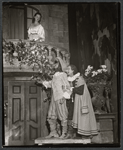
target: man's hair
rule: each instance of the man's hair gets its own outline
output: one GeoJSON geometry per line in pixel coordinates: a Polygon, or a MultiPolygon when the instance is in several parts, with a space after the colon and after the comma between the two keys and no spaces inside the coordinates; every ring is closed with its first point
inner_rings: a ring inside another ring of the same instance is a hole
{"type": "Polygon", "coordinates": [[[77,67],[74,65],[68,65],[72,68],[70,69],[73,70],[73,74],[75,75],[78,71],[77,67]]]}

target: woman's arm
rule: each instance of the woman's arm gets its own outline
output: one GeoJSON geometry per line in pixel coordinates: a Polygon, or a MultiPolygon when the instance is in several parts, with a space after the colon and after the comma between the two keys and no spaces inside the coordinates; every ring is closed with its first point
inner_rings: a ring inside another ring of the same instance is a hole
{"type": "Polygon", "coordinates": [[[43,27],[41,25],[38,31],[39,39],[38,40],[42,42],[43,41],[45,41],[45,32],[43,27]]]}
{"type": "Polygon", "coordinates": [[[28,30],[28,37],[29,37],[31,33],[30,32],[30,27],[28,30]]]}
{"type": "Polygon", "coordinates": [[[45,86],[45,88],[51,88],[51,82],[53,81],[44,81],[40,80],[36,82],[45,86]]]}

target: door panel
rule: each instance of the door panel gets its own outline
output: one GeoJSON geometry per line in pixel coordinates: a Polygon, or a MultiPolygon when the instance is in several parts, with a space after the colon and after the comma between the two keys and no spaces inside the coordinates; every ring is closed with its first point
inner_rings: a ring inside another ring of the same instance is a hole
{"type": "Polygon", "coordinates": [[[15,82],[11,81],[10,83],[9,81],[8,99],[9,97],[8,106],[9,106],[8,113],[9,117],[7,118],[9,118],[8,122],[9,128],[9,145],[23,145],[24,133],[24,83],[20,82],[15,82]]]}
{"type": "Polygon", "coordinates": [[[34,144],[34,139],[38,138],[39,137],[40,137],[41,130],[40,132],[41,124],[40,118],[41,112],[40,114],[41,109],[40,105],[42,104],[40,104],[41,98],[41,89],[37,86],[33,83],[35,82],[26,82],[26,97],[25,95],[26,101],[26,121],[27,119],[26,128],[26,145],[30,145],[34,144]]]}
{"type": "Polygon", "coordinates": [[[9,85],[8,95],[9,99],[8,103],[9,109],[8,115],[9,113],[9,121],[8,119],[9,125],[9,145],[33,145],[36,138],[40,137],[41,133],[41,121],[40,119],[41,113],[40,114],[41,109],[41,91],[40,87],[37,86],[33,83],[35,82],[25,81],[10,81],[8,87],[9,85]]]}

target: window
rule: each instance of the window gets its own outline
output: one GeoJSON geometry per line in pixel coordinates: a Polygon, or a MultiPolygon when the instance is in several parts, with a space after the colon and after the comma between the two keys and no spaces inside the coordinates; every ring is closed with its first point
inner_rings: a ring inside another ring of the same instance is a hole
{"type": "MultiPolygon", "coordinates": [[[[35,13],[39,11],[39,10],[32,6],[26,5],[24,3],[22,4],[18,3],[20,4],[15,3],[17,4],[13,4],[11,5],[10,3],[5,5],[3,3],[3,7],[7,6],[9,6],[5,8],[8,8],[4,10],[4,13],[8,15],[7,19],[9,23],[8,22],[8,26],[9,30],[5,32],[10,32],[8,33],[9,37],[7,38],[12,39],[26,39],[28,38],[28,34],[27,31],[29,27],[32,22],[32,19],[35,13]]],[[[4,23],[3,21],[3,28],[5,28],[6,20],[4,23]]],[[[6,17],[5,15],[2,16],[6,17]]],[[[5,30],[7,29],[3,29],[5,30]]]]}
{"type": "Polygon", "coordinates": [[[25,27],[27,30],[25,32],[25,37],[27,40],[28,34],[27,33],[28,29],[32,22],[32,19],[35,13],[40,11],[32,6],[28,6],[24,9],[27,9],[25,11],[26,15],[24,16],[26,16],[25,21],[26,19],[26,23],[25,27]]]}

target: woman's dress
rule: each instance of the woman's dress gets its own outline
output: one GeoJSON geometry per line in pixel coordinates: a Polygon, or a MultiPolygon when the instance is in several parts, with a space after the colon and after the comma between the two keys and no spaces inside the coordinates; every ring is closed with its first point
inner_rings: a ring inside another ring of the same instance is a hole
{"type": "Polygon", "coordinates": [[[45,41],[45,32],[43,27],[40,23],[38,26],[31,26],[28,30],[28,34],[29,40],[35,40],[35,41],[41,38],[41,41],[45,41]]]}
{"type": "Polygon", "coordinates": [[[73,118],[72,122],[73,128],[77,128],[77,130],[78,134],[85,135],[85,136],[89,136],[98,134],[96,121],[94,111],[92,105],[90,94],[88,90],[87,86],[83,78],[80,76],[78,79],[75,87],[79,87],[83,85],[84,87],[83,93],[82,95],[76,94],[75,93],[74,109],[73,118]]]}

